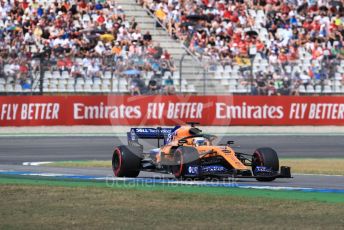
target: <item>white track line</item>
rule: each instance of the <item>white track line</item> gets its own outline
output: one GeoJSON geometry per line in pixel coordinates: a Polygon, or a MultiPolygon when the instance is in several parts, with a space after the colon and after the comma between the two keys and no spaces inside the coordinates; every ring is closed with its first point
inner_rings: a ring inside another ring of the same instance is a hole
{"type": "Polygon", "coordinates": [[[293,173],[293,175],[308,176],[320,176],[333,177],[331,176],[336,177],[344,177],[344,175],[339,175],[333,174],[335,175],[327,174],[314,174],[300,173],[293,173]]]}
{"type": "Polygon", "coordinates": [[[163,184],[176,185],[192,185],[196,186],[217,187],[226,187],[243,188],[250,189],[269,190],[300,191],[311,192],[309,191],[328,192],[333,192],[344,193],[344,190],[326,189],[322,189],[302,187],[297,187],[275,186],[268,186],[264,185],[260,186],[256,185],[251,185],[232,182],[223,183],[207,181],[181,181],[160,179],[138,178],[127,178],[105,177],[90,176],[67,174],[44,173],[30,172],[11,171],[5,170],[0,170],[1,174],[17,175],[30,176],[55,177],[74,179],[99,180],[105,181],[109,186],[113,185],[113,182],[120,181],[124,183],[129,182],[127,183],[147,184],[147,185],[154,184],[158,184],[165,185],[163,184]]]}
{"type": "Polygon", "coordinates": [[[41,165],[53,163],[54,162],[45,161],[47,162],[23,162],[22,165],[27,166],[40,166],[41,165]]]}

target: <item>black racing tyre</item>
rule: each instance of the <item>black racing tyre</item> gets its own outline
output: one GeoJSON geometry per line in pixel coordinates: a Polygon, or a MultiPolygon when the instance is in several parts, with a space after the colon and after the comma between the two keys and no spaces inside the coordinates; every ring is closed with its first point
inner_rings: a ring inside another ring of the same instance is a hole
{"type": "Polygon", "coordinates": [[[172,171],[173,175],[177,178],[184,178],[187,171],[187,167],[190,165],[195,165],[199,159],[199,154],[196,148],[193,147],[181,146],[174,151],[175,166],[172,166],[172,171]]]}
{"type": "MultiPolygon", "coordinates": [[[[265,166],[271,168],[276,173],[279,169],[279,160],[276,151],[271,148],[267,147],[263,147],[255,150],[252,157],[252,170],[255,175],[255,170],[257,166],[265,166]]],[[[275,180],[275,177],[269,177],[265,178],[255,178],[259,181],[271,181],[275,180]]]]}
{"type": "Polygon", "coordinates": [[[142,156],[142,150],[139,148],[131,146],[126,146],[122,145],[115,148],[112,158],[112,168],[115,176],[120,177],[136,177],[139,175],[140,171],[142,156]]]}

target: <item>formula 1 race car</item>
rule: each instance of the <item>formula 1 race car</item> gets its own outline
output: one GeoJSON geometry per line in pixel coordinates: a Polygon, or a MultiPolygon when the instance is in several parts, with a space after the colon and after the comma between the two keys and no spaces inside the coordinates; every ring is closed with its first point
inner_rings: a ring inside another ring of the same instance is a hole
{"type": "Polygon", "coordinates": [[[230,178],[255,178],[259,181],[272,181],[277,178],[291,178],[290,167],[282,166],[279,172],[279,160],[276,151],[268,147],[264,147],[256,149],[253,154],[240,153],[232,149],[233,141],[229,141],[225,144],[216,146],[212,144],[216,136],[208,134],[204,134],[199,128],[195,127],[196,122],[191,122],[184,126],[177,126],[174,128],[133,128],[127,133],[128,141],[128,145],[122,145],[115,148],[112,158],[112,166],[115,176],[120,177],[137,177],[141,171],[146,171],[164,173],[171,173],[177,178],[197,178],[204,179],[213,177],[230,178]],[[158,148],[152,149],[148,152],[144,152],[143,145],[139,143],[139,139],[156,139],[158,148]],[[164,140],[164,144],[160,146],[160,140],[164,140]]]}

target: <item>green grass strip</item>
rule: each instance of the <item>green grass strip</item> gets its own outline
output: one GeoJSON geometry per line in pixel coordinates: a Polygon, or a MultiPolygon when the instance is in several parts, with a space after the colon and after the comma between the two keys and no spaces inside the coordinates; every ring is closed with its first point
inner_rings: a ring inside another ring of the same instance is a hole
{"type": "Polygon", "coordinates": [[[200,186],[156,184],[152,185],[152,184],[115,181],[106,182],[104,181],[90,181],[67,179],[49,178],[45,178],[30,176],[19,176],[5,175],[0,177],[0,184],[12,185],[16,184],[25,185],[58,186],[73,187],[96,187],[122,189],[128,190],[157,191],[162,191],[192,193],[205,193],[210,195],[229,196],[254,197],[258,197],[275,199],[286,200],[294,200],[320,202],[344,203],[344,194],[336,193],[303,192],[301,191],[277,191],[253,189],[220,187],[210,187],[200,186]]]}

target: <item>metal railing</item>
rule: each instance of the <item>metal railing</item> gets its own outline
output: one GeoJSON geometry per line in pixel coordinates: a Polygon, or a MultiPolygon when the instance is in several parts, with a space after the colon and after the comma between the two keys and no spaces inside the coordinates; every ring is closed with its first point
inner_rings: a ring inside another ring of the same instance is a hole
{"type": "MultiPolygon", "coordinates": [[[[168,81],[174,87],[176,93],[185,94],[189,93],[201,95],[214,94],[225,94],[274,95],[339,95],[344,93],[343,79],[344,61],[330,62],[326,59],[322,62],[311,62],[311,66],[315,69],[313,77],[302,76],[303,72],[294,62],[289,65],[278,65],[274,67],[275,72],[264,71],[264,61],[259,59],[243,60],[217,62],[213,60],[203,61],[204,68],[195,68],[193,59],[185,59],[186,55],[179,60],[174,60],[174,64],[179,63],[180,69],[173,67],[174,71],[168,70],[161,59],[155,59],[146,55],[138,56],[133,56],[128,59],[110,55],[110,56],[84,60],[80,57],[72,57],[70,65],[64,66],[58,64],[60,60],[46,58],[36,59],[3,59],[0,63],[0,94],[4,95],[21,94],[26,94],[77,93],[132,93],[132,89],[135,85],[135,76],[140,75],[140,80],[146,88],[152,78],[156,81],[161,90],[156,90],[154,93],[165,93],[163,89],[168,81]],[[99,75],[88,72],[88,63],[96,63],[99,68],[99,75]],[[80,70],[80,74],[75,74],[72,70],[76,64],[80,70]]],[[[152,93],[146,90],[141,93],[152,93]]]]}

